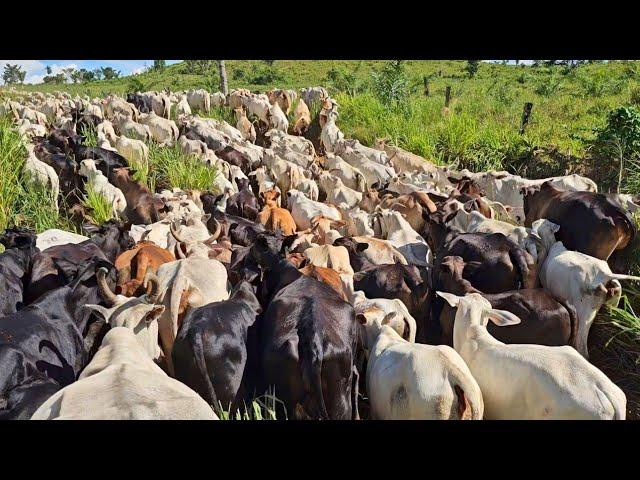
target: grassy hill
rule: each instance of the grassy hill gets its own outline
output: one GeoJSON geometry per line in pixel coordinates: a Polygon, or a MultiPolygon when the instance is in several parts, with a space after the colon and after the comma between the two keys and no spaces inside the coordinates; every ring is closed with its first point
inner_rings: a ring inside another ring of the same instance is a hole
{"type": "MultiPolygon", "coordinates": [[[[616,163],[606,158],[595,158],[590,151],[595,129],[603,126],[610,111],[621,105],[640,105],[640,62],[626,61],[582,65],[573,69],[562,66],[535,67],[482,63],[473,79],[466,73],[466,61],[406,61],[404,67],[410,93],[408,107],[401,109],[387,107],[372,91],[373,77],[387,62],[381,61],[277,60],[270,64],[262,60],[248,61],[228,60],[227,67],[230,88],[246,87],[254,91],[264,91],[274,87],[295,88],[316,85],[325,85],[340,104],[338,124],[346,135],[370,145],[376,137],[389,137],[400,145],[437,162],[474,170],[504,169],[530,177],[537,177],[575,172],[590,175],[606,190],[611,189],[615,180],[615,168],[603,169],[602,164],[616,163]],[[518,133],[524,102],[533,102],[531,119],[524,135],[518,133]],[[451,87],[452,98],[448,114],[442,114],[446,86],[451,87]],[[429,79],[429,97],[423,94],[423,77],[429,79]]],[[[114,80],[79,84],[22,86],[24,90],[53,91],[58,90],[103,97],[110,93],[123,94],[137,89],[147,90],[204,88],[218,90],[218,74],[215,68],[204,74],[194,74],[184,62],[167,67],[161,72],[153,71],[114,80]]]]}

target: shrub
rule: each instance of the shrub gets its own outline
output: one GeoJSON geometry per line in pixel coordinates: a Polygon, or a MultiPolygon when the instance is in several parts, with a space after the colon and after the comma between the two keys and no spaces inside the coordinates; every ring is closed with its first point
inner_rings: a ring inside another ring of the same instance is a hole
{"type": "Polygon", "coordinates": [[[151,171],[149,183],[160,189],[176,187],[184,189],[212,190],[215,179],[218,173],[217,169],[205,165],[198,157],[191,155],[184,155],[177,144],[171,147],[160,147],[155,144],[149,144],[149,162],[151,171]]]}
{"type": "Polygon", "coordinates": [[[372,89],[377,99],[383,104],[390,107],[397,107],[406,108],[408,105],[409,87],[409,81],[405,70],[403,61],[397,60],[395,61],[387,62],[384,66],[381,71],[372,73],[373,83],[372,89]]]}

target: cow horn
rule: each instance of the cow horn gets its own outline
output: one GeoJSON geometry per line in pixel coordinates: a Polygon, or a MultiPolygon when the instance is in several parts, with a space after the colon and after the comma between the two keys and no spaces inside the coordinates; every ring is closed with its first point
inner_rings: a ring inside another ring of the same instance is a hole
{"type": "Polygon", "coordinates": [[[111,290],[107,284],[106,280],[106,276],[108,271],[104,266],[98,269],[96,274],[98,287],[100,293],[108,303],[112,306],[116,303],[117,297],[111,290]]]}
{"type": "Polygon", "coordinates": [[[150,281],[154,286],[151,292],[146,294],[147,298],[151,303],[155,303],[158,297],[160,284],[159,277],[158,279],[157,275],[148,269],[143,280],[143,287],[147,290],[150,281]]]}
{"type": "Polygon", "coordinates": [[[184,242],[184,241],[179,235],[177,231],[173,222],[172,221],[169,225],[169,228],[171,233],[175,239],[176,241],[180,242],[184,242]]]}
{"type": "Polygon", "coordinates": [[[182,247],[183,243],[181,242],[177,242],[175,248],[177,254],[176,256],[181,259],[186,259],[185,253],[183,252],[182,247]]]}
{"type": "Polygon", "coordinates": [[[219,237],[222,230],[222,226],[218,220],[214,218],[214,223],[216,224],[216,228],[214,232],[208,240],[207,238],[207,242],[211,242],[215,241],[219,237]]]}

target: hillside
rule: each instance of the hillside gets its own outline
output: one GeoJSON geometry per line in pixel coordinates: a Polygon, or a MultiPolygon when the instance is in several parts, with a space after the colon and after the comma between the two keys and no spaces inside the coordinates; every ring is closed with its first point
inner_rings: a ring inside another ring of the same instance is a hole
{"type": "MultiPolygon", "coordinates": [[[[588,64],[572,69],[563,66],[535,67],[481,63],[475,77],[468,78],[465,61],[403,61],[410,94],[406,109],[388,108],[372,92],[373,76],[387,63],[383,61],[277,60],[272,63],[257,61],[226,61],[230,88],[246,87],[254,91],[263,91],[273,88],[300,88],[313,85],[326,85],[340,104],[340,125],[345,134],[370,145],[376,137],[389,137],[400,145],[434,161],[472,170],[504,169],[533,178],[575,172],[590,175],[606,190],[612,189],[617,178],[614,162],[607,158],[597,158],[590,152],[594,129],[602,126],[611,110],[620,106],[640,104],[640,63],[631,61],[588,64]],[[531,119],[524,135],[518,133],[524,102],[533,102],[531,119]],[[448,115],[443,114],[445,88],[451,86],[451,102],[448,115]],[[423,77],[429,78],[429,97],[423,95],[423,77]],[[610,170],[601,167],[613,162],[610,170]]],[[[193,74],[184,62],[167,67],[161,72],[147,72],[133,77],[79,84],[22,86],[26,90],[52,91],[57,90],[102,97],[110,93],[122,94],[135,90],[160,90],[167,87],[173,90],[196,88],[219,89],[216,68],[205,74],[193,74]]]]}

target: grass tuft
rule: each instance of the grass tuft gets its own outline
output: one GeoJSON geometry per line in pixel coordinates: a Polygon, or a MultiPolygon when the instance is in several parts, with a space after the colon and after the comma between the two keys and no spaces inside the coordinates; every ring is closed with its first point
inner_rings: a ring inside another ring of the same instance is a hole
{"type": "Polygon", "coordinates": [[[150,170],[149,181],[158,189],[177,187],[181,189],[196,189],[203,190],[212,189],[218,172],[216,168],[208,167],[197,157],[193,155],[185,155],[177,145],[170,147],[160,147],[152,142],[149,146],[149,166],[150,170]]]}

